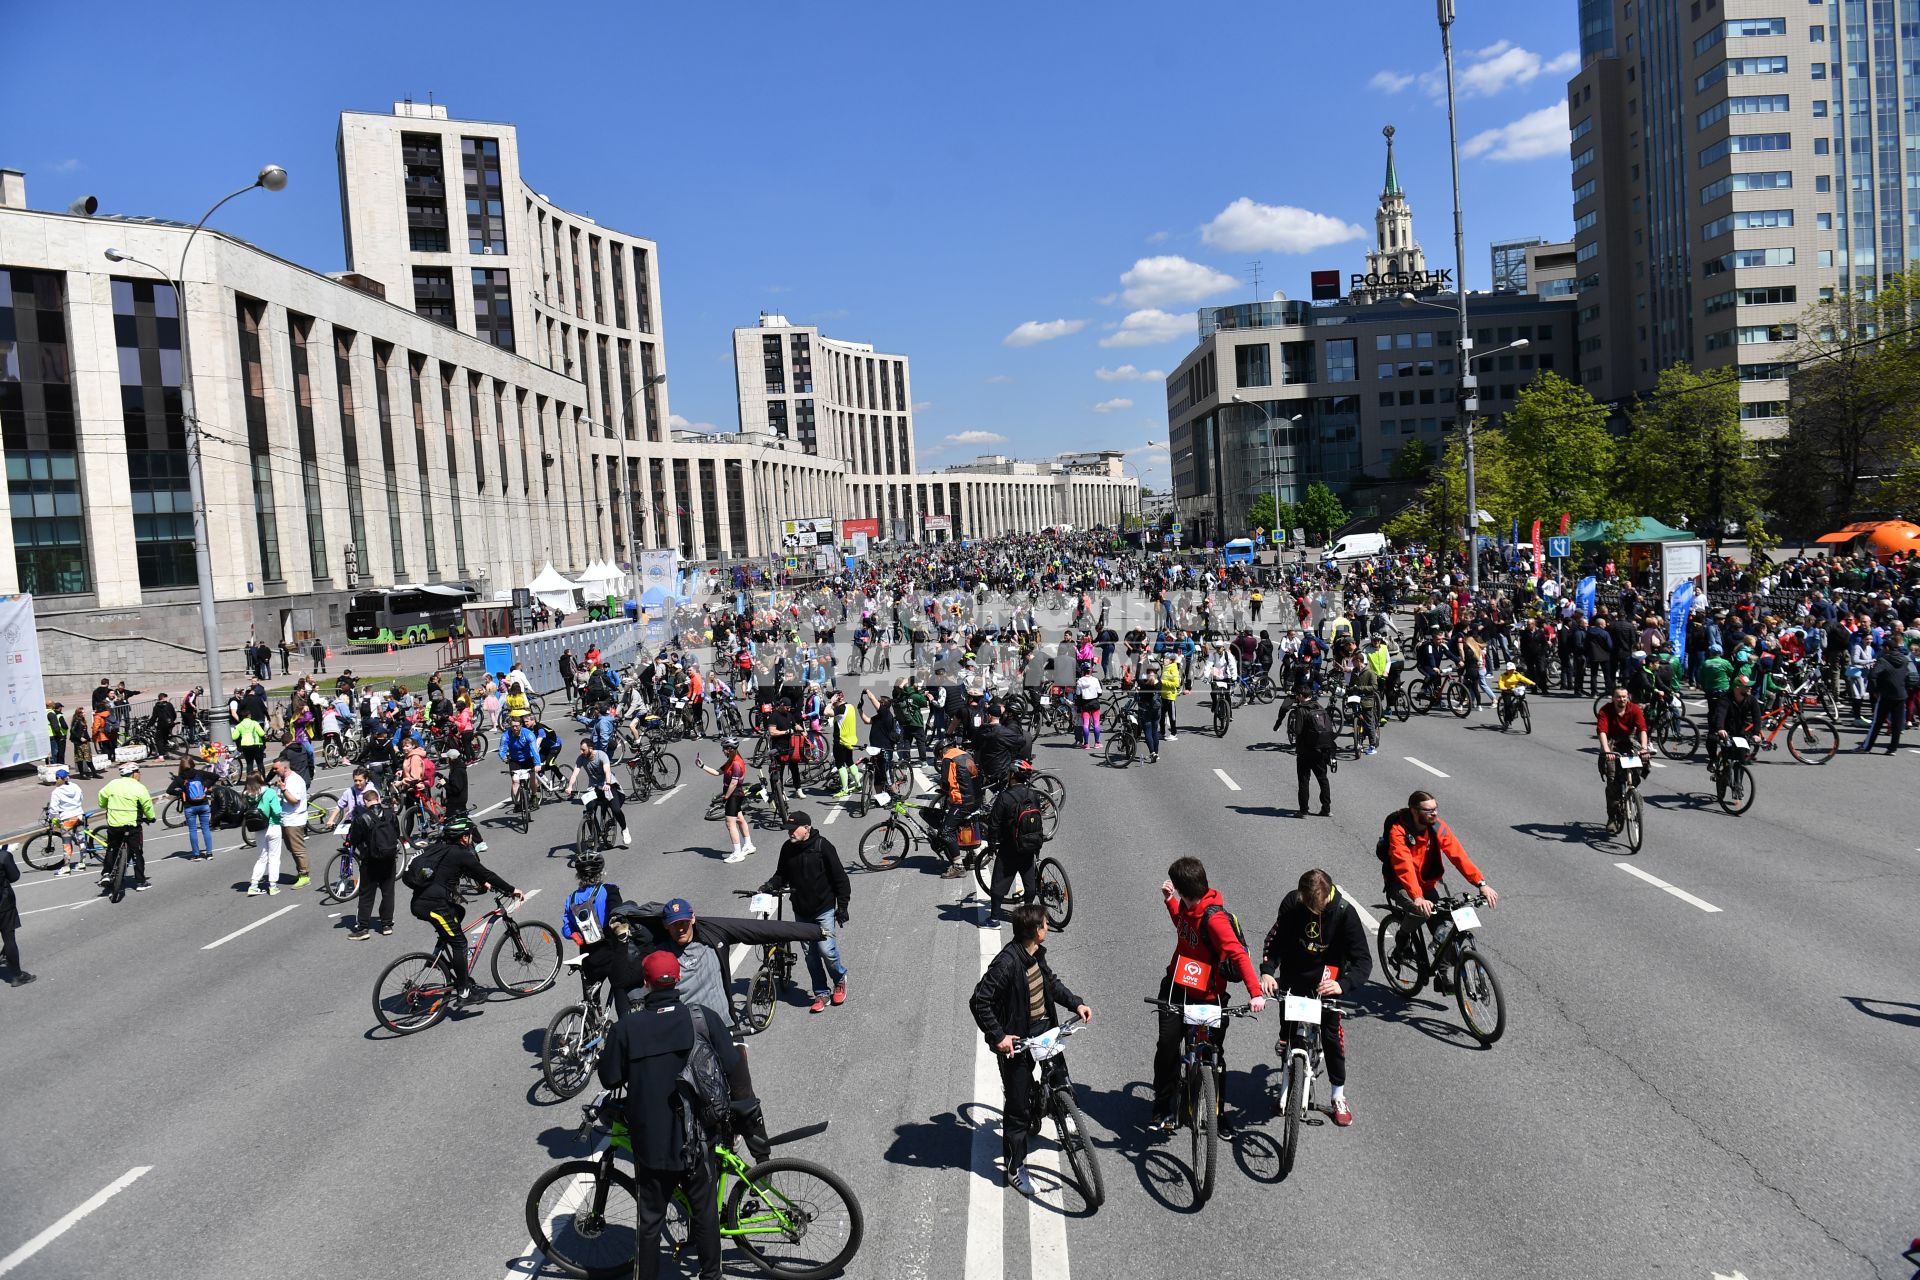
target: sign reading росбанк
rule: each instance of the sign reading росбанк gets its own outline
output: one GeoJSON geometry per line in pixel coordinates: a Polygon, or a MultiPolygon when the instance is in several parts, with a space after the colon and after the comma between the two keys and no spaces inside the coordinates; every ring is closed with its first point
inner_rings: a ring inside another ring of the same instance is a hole
{"type": "Polygon", "coordinates": [[[1406,271],[1352,273],[1350,277],[1350,290],[1399,288],[1407,291],[1436,290],[1452,286],[1452,273],[1450,269],[1406,271]]]}

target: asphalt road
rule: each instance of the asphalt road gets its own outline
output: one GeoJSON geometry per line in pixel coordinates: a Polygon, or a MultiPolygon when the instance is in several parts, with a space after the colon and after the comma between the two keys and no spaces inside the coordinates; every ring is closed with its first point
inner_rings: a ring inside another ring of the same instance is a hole
{"type": "MultiPolygon", "coordinates": [[[[1705,803],[1704,767],[1672,764],[1650,778],[1647,845],[1637,857],[1603,838],[1586,700],[1539,699],[1532,737],[1501,734],[1484,713],[1391,726],[1380,755],[1340,765],[1331,819],[1292,818],[1293,762],[1265,744],[1271,710],[1245,709],[1224,741],[1186,732],[1153,765],[1112,772],[1055,738],[1035,754],[1071,787],[1056,853],[1073,873],[1077,915],[1050,947],[1055,968],[1093,1004],[1096,1020],[1069,1053],[1107,1177],[1108,1201],[1096,1216],[1044,1169],[1032,1204],[979,1176],[997,1148],[998,1089],[964,1002],[999,937],[983,935],[970,881],[939,881],[925,861],[853,878],[849,1004],[817,1017],[791,1003],[751,1048],[773,1129],[829,1118],[830,1130],[789,1150],[840,1171],[862,1197],[867,1229],[852,1277],[1254,1276],[1308,1269],[1320,1275],[1906,1277],[1898,1252],[1920,1228],[1920,1002],[1910,904],[1918,887],[1912,755],[1844,757],[1817,769],[1769,758],[1754,809],[1736,819],[1705,803]],[[1372,848],[1382,816],[1425,786],[1503,896],[1478,937],[1505,986],[1510,1029],[1484,1050],[1430,991],[1409,1005],[1374,984],[1348,1031],[1354,1127],[1313,1126],[1291,1177],[1276,1179],[1272,1012],[1232,1030],[1228,1106],[1243,1119],[1210,1202],[1195,1210],[1184,1141],[1144,1138],[1154,1019],[1144,1004],[1172,950],[1157,887],[1174,855],[1198,853],[1257,945],[1282,894],[1308,866],[1324,866],[1368,908],[1382,900],[1372,848]]],[[[525,1189],[553,1161],[575,1154],[576,1104],[555,1102],[538,1082],[539,1035],[575,983],[517,1002],[496,994],[477,1011],[403,1040],[375,1028],[369,989],[391,956],[426,946],[426,931],[404,914],[395,937],[349,943],[341,910],[310,890],[251,900],[240,893],[252,851],[226,851],[210,867],[154,858],[155,890],[109,905],[86,884],[29,873],[20,888],[27,962],[42,981],[0,994],[4,1010],[0,1276],[491,1277],[538,1274],[522,1218],[525,1189]]],[[[724,866],[725,835],[701,816],[711,786],[682,745],[690,785],[635,813],[635,845],[609,859],[627,897],[687,896],[708,915],[735,912],[729,892],[771,874],[776,835],[745,865],[724,866]]],[[[557,922],[577,810],[542,810],[529,837],[492,826],[486,862],[536,894],[521,913],[557,922]]],[[[863,821],[822,799],[808,804],[850,863],[863,821]]],[[[477,805],[501,798],[497,768],[473,770],[477,805]]],[[[156,851],[185,844],[155,829],[156,851]]]]}

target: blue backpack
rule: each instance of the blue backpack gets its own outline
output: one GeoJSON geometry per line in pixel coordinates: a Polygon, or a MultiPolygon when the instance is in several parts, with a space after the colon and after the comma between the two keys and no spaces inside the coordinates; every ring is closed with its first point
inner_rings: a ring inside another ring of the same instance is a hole
{"type": "Polygon", "coordinates": [[[184,799],[187,804],[198,804],[206,802],[208,797],[208,790],[204,781],[197,774],[187,782],[184,789],[184,799]]]}

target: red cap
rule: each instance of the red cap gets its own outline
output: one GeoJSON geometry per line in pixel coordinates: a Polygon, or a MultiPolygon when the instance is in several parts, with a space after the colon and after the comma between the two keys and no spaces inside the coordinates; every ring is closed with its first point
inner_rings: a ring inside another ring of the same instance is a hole
{"type": "Polygon", "coordinates": [[[657,950],[644,957],[642,964],[642,973],[648,985],[655,987],[676,986],[681,977],[681,968],[678,958],[671,951],[657,950]]]}

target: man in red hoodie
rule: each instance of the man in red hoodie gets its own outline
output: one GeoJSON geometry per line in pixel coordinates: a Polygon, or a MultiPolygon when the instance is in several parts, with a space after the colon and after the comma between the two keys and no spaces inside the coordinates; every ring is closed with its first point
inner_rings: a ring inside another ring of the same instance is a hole
{"type": "MultiPolygon", "coordinates": [[[[1160,986],[1159,999],[1171,1003],[1224,1004],[1229,978],[1238,978],[1251,993],[1251,1007],[1256,1013],[1265,1006],[1258,970],[1236,933],[1220,892],[1209,887],[1205,866],[1195,857],[1181,857],[1172,863],[1161,891],[1176,931],[1176,950],[1160,986]]],[[[1177,1127],[1178,1101],[1185,1027],[1178,1013],[1160,1012],[1153,1081],[1154,1099],[1149,1132],[1169,1131],[1177,1127]]],[[[1224,1047],[1225,1025],[1213,1031],[1216,1043],[1224,1047]]]]}

